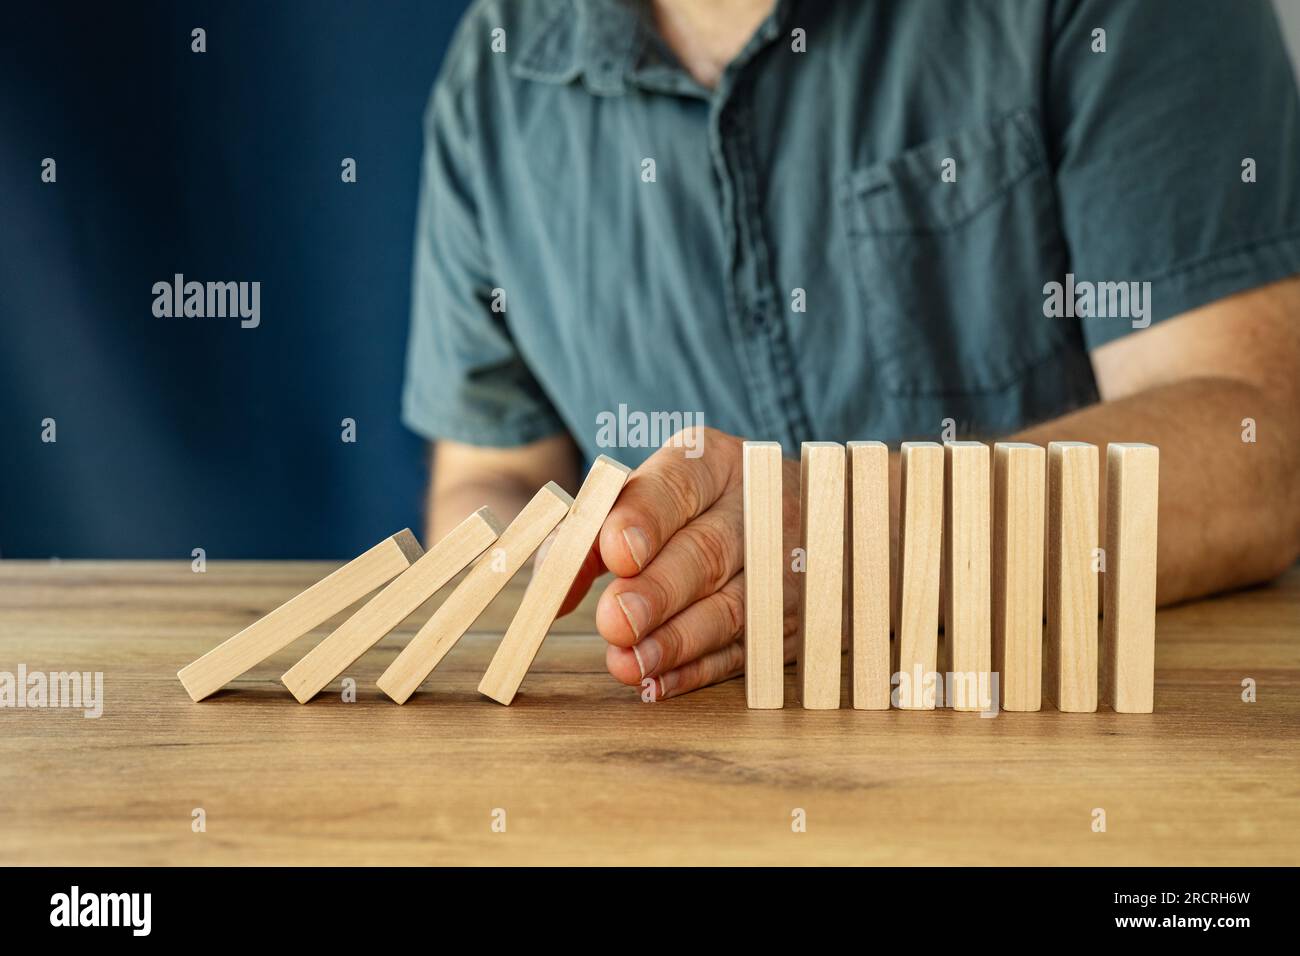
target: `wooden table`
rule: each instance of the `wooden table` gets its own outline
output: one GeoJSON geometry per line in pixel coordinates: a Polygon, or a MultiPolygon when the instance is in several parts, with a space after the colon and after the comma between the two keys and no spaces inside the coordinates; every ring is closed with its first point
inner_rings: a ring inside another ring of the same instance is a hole
{"type": "Polygon", "coordinates": [[[591,631],[591,603],[553,630],[513,707],[502,707],[477,695],[476,684],[519,595],[516,581],[405,707],[384,699],[372,683],[431,609],[425,608],[356,664],[357,702],[343,703],[337,683],[305,707],[294,702],[277,678],[315,639],[305,638],[204,703],[191,703],[174,672],[328,571],[324,563],[212,563],[199,575],[186,563],[0,562],[0,670],[104,672],[103,716],[88,720],[76,709],[0,709],[0,863],[149,864],[853,863],[858,864],[1300,864],[1300,568],[1271,587],[1164,611],[1159,621],[1155,715],[1003,714],[993,719],[949,712],[747,711],[740,680],[653,705],[604,674],[603,645],[591,631]],[[1257,681],[1258,702],[1242,702],[1244,678],[1257,681]],[[795,808],[806,812],[806,833],[791,831],[795,808]],[[495,809],[505,809],[506,833],[492,832],[495,809]],[[1106,832],[1093,831],[1094,808],[1105,810],[1106,832]],[[205,811],[205,832],[192,829],[195,808],[205,811]]]}

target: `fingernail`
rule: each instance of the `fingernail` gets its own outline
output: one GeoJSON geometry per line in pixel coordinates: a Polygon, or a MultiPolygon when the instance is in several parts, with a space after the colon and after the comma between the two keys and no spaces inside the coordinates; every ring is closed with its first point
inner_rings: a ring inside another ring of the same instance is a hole
{"type": "Polygon", "coordinates": [[[658,678],[658,699],[666,699],[676,688],[677,684],[677,671],[670,671],[658,678]]]}
{"type": "Polygon", "coordinates": [[[638,527],[631,527],[623,530],[622,534],[631,555],[638,568],[643,570],[649,553],[649,540],[645,533],[638,527]]]}
{"type": "Polygon", "coordinates": [[[632,648],[636,657],[641,673],[640,675],[642,679],[655,672],[662,659],[662,649],[659,642],[653,635],[636,644],[632,648]]]}
{"type": "Polygon", "coordinates": [[[635,636],[638,640],[648,624],[650,611],[648,604],[644,598],[635,592],[626,592],[616,595],[616,600],[624,614],[635,636]]]}

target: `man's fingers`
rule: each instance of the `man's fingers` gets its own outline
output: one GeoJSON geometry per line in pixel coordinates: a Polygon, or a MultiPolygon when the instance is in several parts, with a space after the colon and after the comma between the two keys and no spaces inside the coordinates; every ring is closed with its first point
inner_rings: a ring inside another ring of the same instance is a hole
{"type": "Polygon", "coordinates": [[[606,588],[597,606],[596,619],[598,631],[611,643],[621,646],[631,646],[697,601],[714,594],[733,578],[743,565],[743,503],[739,496],[729,496],[718,503],[715,507],[674,534],[646,570],[632,577],[614,579],[606,588]]]}
{"type": "Polygon", "coordinates": [[[656,699],[662,700],[674,697],[738,676],[743,672],[744,656],[743,644],[736,642],[665,673],[656,680],[656,699]]]}
{"type": "Polygon", "coordinates": [[[738,455],[725,445],[738,443],[736,438],[706,428],[698,439],[689,443],[669,441],[632,473],[604,524],[598,541],[604,565],[619,576],[634,576],[651,561],[678,530],[708,510],[734,480],[738,455]],[[691,449],[703,452],[695,457],[687,457],[691,449]]]}
{"type": "Polygon", "coordinates": [[[635,684],[647,677],[657,676],[738,640],[744,629],[744,575],[737,575],[716,592],[694,603],[646,636],[632,648],[612,647],[607,654],[607,666],[613,676],[624,683],[635,684]]]}

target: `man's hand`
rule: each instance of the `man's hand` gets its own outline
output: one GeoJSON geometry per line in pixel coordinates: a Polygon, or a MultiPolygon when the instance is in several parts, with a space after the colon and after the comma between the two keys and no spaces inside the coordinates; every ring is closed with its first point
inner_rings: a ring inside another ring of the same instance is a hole
{"type": "MultiPolygon", "coordinates": [[[[674,437],[633,473],[603,526],[599,538],[562,608],[562,615],[575,607],[595,579],[608,570],[618,576],[599,597],[596,613],[597,629],[609,643],[606,659],[609,672],[624,684],[639,685],[647,678],[655,678],[655,699],[673,697],[738,675],[743,672],[744,586],[742,439],[709,428],[688,443],[674,437]],[[687,457],[686,448],[703,449],[700,457],[687,457]]],[[[784,515],[787,544],[793,546],[798,526],[798,462],[784,462],[784,515]]],[[[794,660],[798,588],[787,562],[785,581],[785,659],[794,660]]]]}

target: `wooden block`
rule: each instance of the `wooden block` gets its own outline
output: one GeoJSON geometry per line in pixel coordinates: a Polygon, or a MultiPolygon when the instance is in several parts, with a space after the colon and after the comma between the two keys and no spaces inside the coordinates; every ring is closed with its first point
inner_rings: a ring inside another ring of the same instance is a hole
{"type": "Polygon", "coordinates": [[[411,530],[405,529],[376,545],[180,670],[177,675],[193,701],[201,700],[403,572],[424,553],[411,530]]]}
{"type": "Polygon", "coordinates": [[[281,680],[300,703],[306,703],[383,637],[391,631],[495,541],[501,527],[489,508],[482,508],[457,525],[432,548],[282,675],[281,680]]]}
{"type": "Polygon", "coordinates": [[[990,463],[989,446],[977,441],[955,441],[945,444],[945,485],[943,526],[944,634],[942,666],[946,699],[956,711],[982,711],[991,707],[991,595],[990,572],[991,548],[990,510],[991,504],[990,463]]]}
{"type": "Polygon", "coordinates": [[[931,442],[905,442],[900,446],[899,564],[894,586],[894,617],[897,629],[894,644],[894,672],[901,672],[898,694],[899,707],[905,709],[934,709],[936,688],[932,676],[936,672],[943,507],[944,450],[939,444],[931,442]]]}
{"type": "Polygon", "coordinates": [[[1115,443],[1107,445],[1107,479],[1106,560],[1104,588],[1103,630],[1100,659],[1100,693],[1102,702],[1121,713],[1149,713],[1153,712],[1159,460],[1159,449],[1151,444],[1115,443]]]}
{"type": "Polygon", "coordinates": [[[832,442],[804,442],[801,448],[800,535],[805,554],[805,571],[800,576],[800,629],[798,660],[798,681],[802,706],[806,709],[836,709],[840,706],[841,656],[843,637],[843,596],[845,493],[845,451],[842,445],[832,442]]]}
{"type": "Polygon", "coordinates": [[[745,565],[745,666],[747,707],[754,709],[778,709],[784,706],[784,576],[782,450],[779,443],[746,441],[743,445],[743,470],[745,565]]]}
{"type": "Polygon", "coordinates": [[[602,454],[595,460],[567,516],[561,524],[541,566],[537,569],[514,617],[479,685],[479,692],[503,704],[510,704],[554,621],[559,608],[630,473],[630,468],[602,454]]]}
{"type": "Polygon", "coordinates": [[[537,493],[407,645],[377,681],[377,686],[399,704],[404,703],[427,677],[568,512],[574,500],[558,485],[551,481],[537,493]]]}
{"type": "Polygon", "coordinates": [[[1050,442],[1048,449],[1047,627],[1043,652],[1043,691],[1061,712],[1094,712],[1097,707],[1098,681],[1098,582],[1094,555],[1098,545],[1098,448],[1094,445],[1078,442],[1050,442]]]}
{"type": "Polygon", "coordinates": [[[1045,518],[1045,449],[1035,444],[1008,442],[994,445],[994,495],[992,597],[992,626],[993,670],[999,673],[1001,708],[1008,711],[1039,711],[1041,704],[1045,518]]]}
{"type": "Polygon", "coordinates": [[[880,710],[890,708],[890,604],[888,448],[882,442],[849,442],[847,446],[848,494],[849,498],[851,675],[852,705],[854,709],[880,710]]]}

